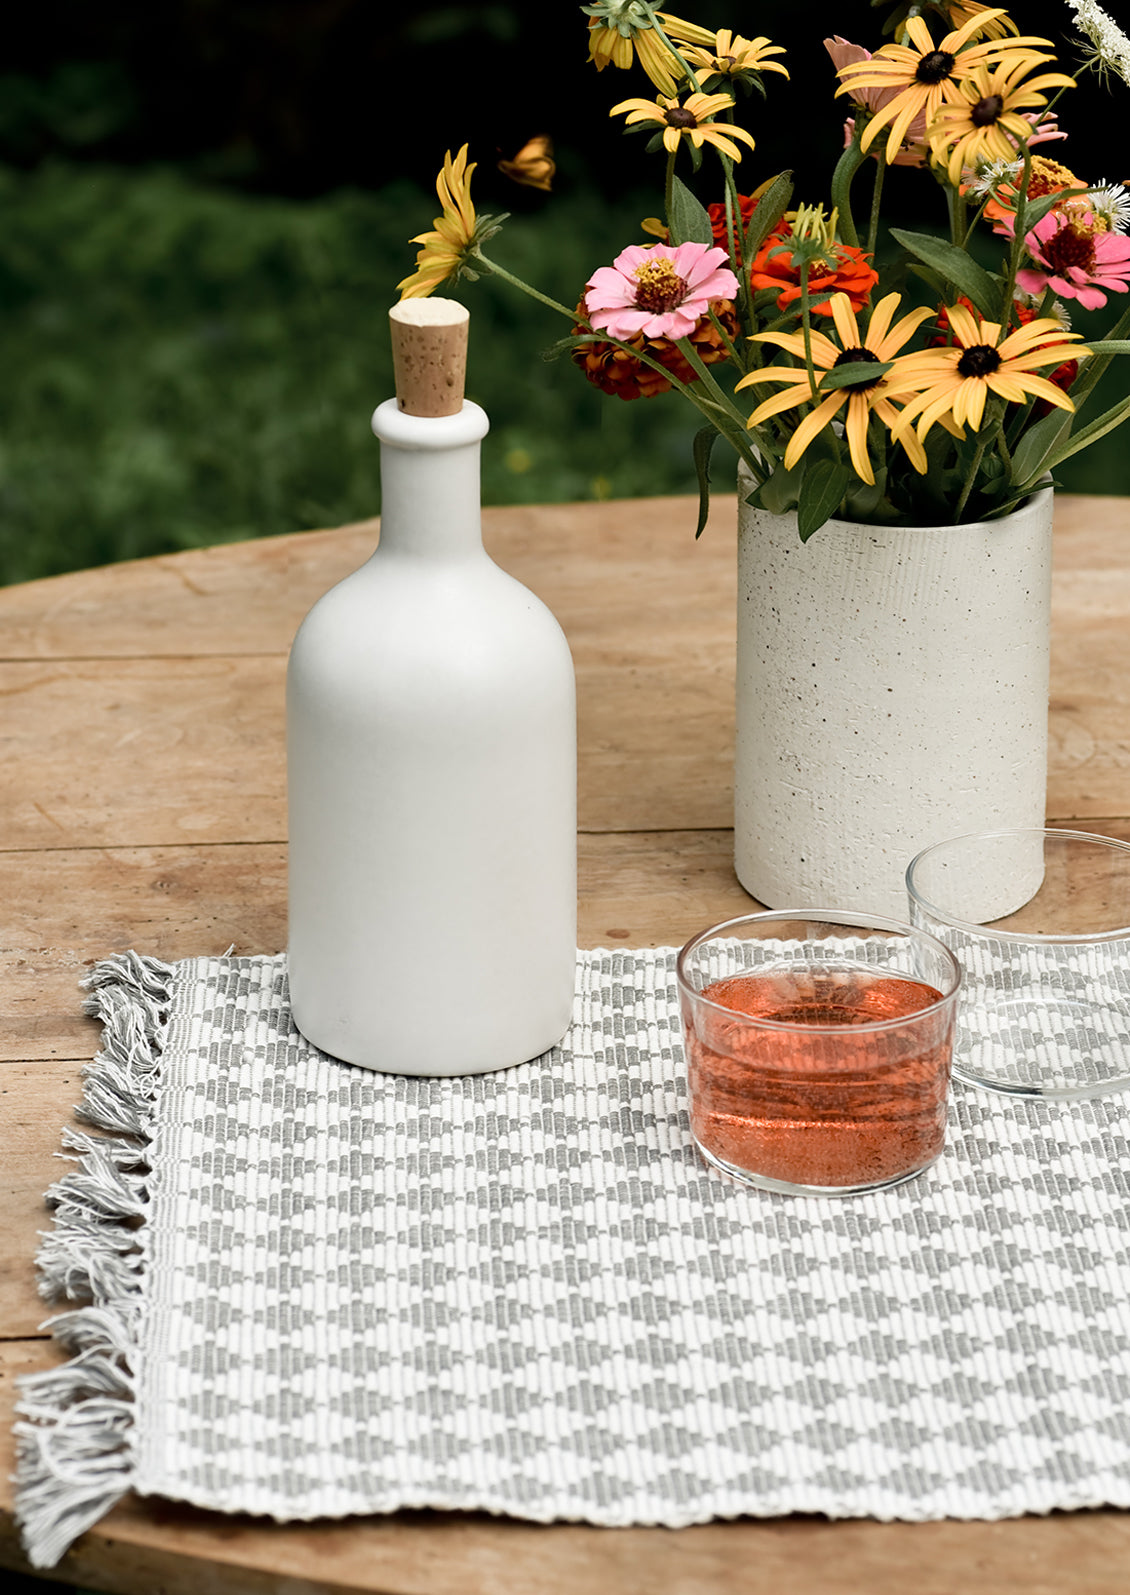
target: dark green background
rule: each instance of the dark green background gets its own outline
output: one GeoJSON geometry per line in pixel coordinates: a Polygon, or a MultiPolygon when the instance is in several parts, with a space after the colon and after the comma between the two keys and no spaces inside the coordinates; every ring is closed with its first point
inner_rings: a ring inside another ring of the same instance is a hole
{"type": "MultiPolygon", "coordinates": [[[[392,388],[385,315],[415,258],[409,236],[430,226],[437,209],[432,183],[445,149],[470,141],[478,210],[512,212],[491,250],[503,264],[572,305],[592,271],[639,237],[639,219],[658,211],[663,162],[607,116],[616,99],[652,92],[642,73],[596,72],[587,62],[585,19],[571,0],[537,4],[412,4],[395,11],[383,0],[105,0],[49,0],[25,11],[6,38],[0,86],[0,324],[7,380],[0,388],[0,579],[8,581],[155,552],[345,521],[379,509],[378,460],[367,417],[392,388]],[[535,132],[555,138],[560,172],[551,196],[516,187],[494,169],[535,132]]],[[[484,281],[455,290],[472,308],[471,391],[493,418],[483,458],[487,502],[541,501],[693,491],[689,445],[698,417],[672,395],[628,405],[593,391],[565,360],[546,364],[539,353],[569,329],[564,320],[496,283],[484,281]]],[[[797,170],[798,199],[825,200],[844,115],[821,38],[834,30],[875,49],[885,12],[858,0],[829,5],[767,3],[729,8],[702,1],[681,14],[785,44],[792,82],[767,76],[768,101],[745,118],[759,145],[740,167],[744,188],[787,165],[797,170]]],[[[1106,93],[1089,76],[1062,109],[1071,143],[1049,147],[1090,180],[1128,177],[1121,128],[1130,93],[1120,82],[1106,93]]],[[[1127,434],[1117,433],[1062,469],[1063,484],[1077,491],[1130,492],[1127,434]]],[[[887,215],[909,225],[941,225],[940,193],[926,174],[892,171],[887,215]]],[[[1046,0],[1013,8],[1019,23],[1056,41],[1067,70],[1080,59],[1066,6],[1046,0]]],[[[695,182],[704,201],[715,197],[710,163],[695,182]]],[[[720,448],[715,473],[724,484],[730,469],[720,448]]]]}

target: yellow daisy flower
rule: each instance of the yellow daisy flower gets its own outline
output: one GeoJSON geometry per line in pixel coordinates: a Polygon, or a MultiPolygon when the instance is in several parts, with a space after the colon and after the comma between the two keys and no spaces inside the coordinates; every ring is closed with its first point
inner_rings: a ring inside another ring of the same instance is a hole
{"type": "Polygon", "coordinates": [[[443,213],[433,221],[434,231],[418,235],[409,241],[423,245],[416,258],[417,271],[397,285],[403,298],[426,297],[445,281],[459,276],[469,252],[499,230],[501,218],[487,217],[478,220],[469,193],[470,178],[477,164],[467,165],[468,147],[465,143],[454,160],[448,150],[436,186],[443,213]]]}
{"type": "MultiPolygon", "coordinates": [[[[888,294],[876,306],[863,336],[848,295],[837,293],[829,302],[839,344],[819,330],[811,331],[812,362],[818,380],[828,372],[848,363],[892,363],[894,368],[876,378],[831,390],[795,428],[784,457],[785,469],[793,469],[812,440],[836,418],[846,403],[845,434],[855,472],[867,484],[874,485],[874,473],[867,449],[868,424],[873,413],[892,431],[901,416],[892,400],[916,389],[904,374],[904,362],[912,357],[897,354],[916,330],[933,312],[928,308],[916,309],[891,325],[901,300],[897,293],[888,294]]],[[[812,400],[809,372],[803,363],[797,367],[770,367],[747,374],[736,385],[737,389],[769,381],[786,385],[760,404],[749,417],[750,426],[812,400]]],[[[751,341],[774,344],[804,362],[805,348],[803,334],[770,332],[754,335],[751,341]]],[[[899,439],[920,474],[926,471],[926,455],[912,430],[899,439]]]]}
{"type": "Polygon", "coordinates": [[[886,162],[892,165],[913,120],[923,112],[928,123],[935,120],[943,104],[956,102],[961,81],[978,65],[1024,64],[1025,70],[1052,57],[1048,40],[1027,36],[976,44],[968,41],[1006,13],[998,9],[977,12],[935,44],[922,16],[911,16],[904,26],[909,43],[885,45],[868,60],[849,63],[837,72],[842,84],[835,94],[856,94],[860,89],[875,88],[893,92],[891,99],[872,115],[862,136],[861,148],[866,151],[882,129],[888,127],[886,162]],[[1041,51],[1035,46],[1049,46],[1049,50],[1041,51]]]}
{"type": "Polygon", "coordinates": [[[695,91],[683,102],[661,95],[653,102],[638,98],[622,101],[612,108],[610,115],[626,113],[626,124],[654,123],[664,128],[663,145],[669,151],[675,151],[683,138],[687,138],[696,149],[708,142],[735,161],[741,159],[741,152],[734,140],[740,140],[753,149],[755,145],[754,138],[744,129],[732,123],[716,124],[710,119],[720,111],[733,106],[734,100],[730,95],[721,93],[709,95],[695,91]]]}
{"type": "Polygon", "coordinates": [[[589,12],[589,58],[600,72],[610,65],[622,69],[630,68],[636,58],[656,87],[664,94],[674,95],[684,75],[676,58],[655,27],[656,20],[673,41],[711,42],[713,35],[708,31],[663,12],[651,13],[635,0],[597,0],[597,4],[583,8],[589,12]]]}
{"type": "Polygon", "coordinates": [[[931,348],[903,357],[907,379],[919,390],[903,410],[894,433],[905,444],[905,431],[913,424],[921,441],[938,420],[955,436],[962,437],[966,426],[979,429],[990,392],[1012,403],[1024,403],[1031,396],[1072,412],[1074,402],[1056,385],[1035,373],[1038,367],[1060,365],[1069,352],[1074,359],[1086,357],[1088,349],[1068,349],[1081,335],[1066,331],[1055,318],[1037,318],[1002,337],[1002,325],[980,319],[964,305],[947,306],[945,312],[953,340],[951,345],[931,348]]]}
{"type": "Polygon", "coordinates": [[[1061,72],[1050,72],[1025,80],[1028,65],[1022,62],[976,66],[958,86],[957,101],[942,106],[936,119],[927,126],[926,134],[935,162],[946,166],[948,182],[957,187],[964,168],[976,169],[979,162],[1015,159],[1018,146],[1023,147],[1032,133],[1032,125],[1021,112],[1027,107],[1046,107],[1047,101],[1041,90],[1052,87],[1075,87],[1075,80],[1061,72]]]}
{"type": "Polygon", "coordinates": [[[790,74],[780,62],[768,60],[769,56],[785,54],[784,47],[772,45],[766,35],[748,39],[725,29],[718,31],[707,46],[691,46],[686,49],[687,60],[697,69],[700,78],[710,74],[733,77],[752,72],[776,71],[788,78],[790,74]]]}

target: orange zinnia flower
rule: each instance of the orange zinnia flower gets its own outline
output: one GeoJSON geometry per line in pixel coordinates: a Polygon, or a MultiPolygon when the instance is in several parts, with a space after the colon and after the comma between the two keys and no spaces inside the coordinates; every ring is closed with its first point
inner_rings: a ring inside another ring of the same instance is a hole
{"type": "MultiPolygon", "coordinates": [[[[812,306],[813,313],[831,315],[830,296],[834,291],[846,294],[853,310],[861,310],[865,305],[879,277],[862,249],[837,242],[830,246],[835,258],[834,265],[817,261],[810,265],[808,283],[810,294],[824,293],[829,296],[812,306]]],[[[762,245],[752,263],[750,281],[754,289],[779,289],[777,308],[781,311],[788,309],[801,296],[800,267],[787,247],[788,235],[774,232],[762,245]]]]}

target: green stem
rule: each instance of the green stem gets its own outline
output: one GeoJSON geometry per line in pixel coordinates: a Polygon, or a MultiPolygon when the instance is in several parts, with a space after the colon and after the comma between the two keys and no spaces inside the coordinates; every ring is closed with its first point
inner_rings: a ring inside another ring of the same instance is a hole
{"type": "Polygon", "coordinates": [[[880,156],[876,163],[876,172],[874,182],[866,252],[873,258],[876,247],[880,214],[881,199],[886,168],[886,161],[880,156]]]}
{"type": "Polygon", "coordinates": [[[820,402],[811,345],[811,316],[808,283],[809,273],[809,262],[802,260],[800,268],[802,327],[806,369],[808,374],[812,399],[815,404],[820,402]]]}
{"type": "MultiPolygon", "coordinates": [[[[621,349],[669,381],[673,388],[692,404],[716,430],[732,444],[761,482],[768,473],[748,440],[743,416],[731,403],[710,376],[693,347],[688,357],[691,364],[705,373],[708,383],[718,394],[721,402],[703,398],[694,385],[686,383],[646,351],[612,337],[606,332],[577,337],[578,345],[590,342],[605,342],[621,349]]],[[[685,354],[688,340],[679,340],[679,346],[685,354]]],[[[766,449],[766,457],[773,457],[772,450],[766,449]]]]}
{"type": "Polygon", "coordinates": [[[743,376],[749,368],[743,357],[741,352],[735,344],[713,308],[709,308],[708,312],[711,322],[718,334],[727,352],[728,357],[743,376]]]}
{"type": "Polygon", "coordinates": [[[957,505],[954,512],[953,524],[960,524],[962,514],[973,490],[990,438],[988,431],[982,430],[971,467],[965,482],[957,505]]]}
{"type": "MultiPolygon", "coordinates": [[[[1008,430],[1006,451],[1015,448],[1030,422],[1033,409],[1037,399],[1033,394],[1019,409],[1008,430]]],[[[1051,289],[1047,288],[1037,312],[1037,318],[1046,317],[1056,297],[1051,289]]]]}
{"type": "Polygon", "coordinates": [[[670,220],[672,212],[673,194],[673,189],[677,151],[677,147],[668,152],[665,177],[665,196],[664,200],[665,208],[664,213],[668,220],[669,238],[670,236],[670,220]]]}
{"type": "Polygon", "coordinates": [[[498,276],[531,297],[568,318],[572,323],[577,321],[577,312],[575,308],[569,308],[535,289],[489,259],[477,250],[474,254],[476,260],[487,273],[498,276]]]}
{"type": "Polygon", "coordinates": [[[1025,229],[1023,225],[1027,208],[1027,199],[1032,173],[1030,146],[1026,141],[1023,149],[1024,169],[1018,188],[1012,245],[1009,252],[1009,261],[1001,312],[1001,324],[1006,333],[1010,325],[1017,273],[1024,248],[1025,229]]]}
{"type": "Polygon", "coordinates": [[[857,248],[859,241],[851,210],[850,190],[853,179],[867,157],[861,150],[859,143],[862,131],[858,118],[852,142],[839,159],[832,178],[830,195],[832,204],[837,212],[839,236],[844,243],[857,248]]]}
{"type": "Polygon", "coordinates": [[[652,23],[652,29],[670,54],[678,64],[680,70],[676,77],[677,90],[678,92],[678,76],[686,77],[689,86],[697,86],[698,80],[692,68],[675,45],[667,35],[658,21],[656,13],[649,5],[648,9],[652,23]]]}
{"type": "Polygon", "coordinates": [[[727,229],[731,261],[739,282],[738,305],[739,320],[747,332],[754,330],[754,321],[749,280],[749,268],[742,258],[741,237],[741,210],[734,174],[734,162],[719,152],[725,176],[727,229]]]}
{"type": "Polygon", "coordinates": [[[1006,475],[1010,481],[1012,477],[1012,464],[1011,453],[1006,438],[1002,415],[997,428],[997,441],[1006,470],[1006,475]]]}
{"type": "Polygon", "coordinates": [[[775,457],[759,429],[749,427],[746,417],[738,411],[718,383],[689,338],[677,339],[678,347],[714,398],[716,406],[724,412],[724,420],[713,414],[709,417],[719,432],[727,438],[749,465],[759,481],[764,481],[768,474],[763,461],[775,457]],[[756,456],[749,443],[751,431],[761,452],[761,459],[756,456]]]}

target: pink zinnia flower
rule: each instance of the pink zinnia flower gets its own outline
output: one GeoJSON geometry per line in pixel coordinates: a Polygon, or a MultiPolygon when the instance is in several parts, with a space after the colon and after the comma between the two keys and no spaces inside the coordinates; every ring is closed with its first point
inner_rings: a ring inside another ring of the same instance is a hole
{"type": "Polygon", "coordinates": [[[1025,246],[1034,264],[1017,272],[1017,285],[1026,292],[1038,296],[1048,288],[1062,298],[1075,298],[1084,309],[1095,309],[1106,305],[1106,290],[1121,293],[1130,288],[1130,238],[1104,229],[1091,212],[1052,211],[1025,235],[1025,246]]]}
{"type": "MultiPolygon", "coordinates": [[[[892,164],[921,167],[926,166],[929,153],[925,137],[926,115],[923,109],[908,125],[906,136],[892,164]]],[[[847,65],[872,59],[872,53],[864,48],[853,44],[838,35],[823,41],[837,71],[847,65]]],[[[873,115],[894,98],[903,92],[902,88],[869,87],[853,90],[852,97],[854,101],[873,115]]],[[[848,118],[844,125],[844,148],[850,147],[855,132],[855,118],[848,118]]],[[[879,159],[880,151],[877,146],[871,152],[875,159],[879,159]]]]}
{"type": "Polygon", "coordinates": [[[641,332],[648,338],[665,337],[672,339],[688,336],[708,311],[711,300],[734,296],[739,286],[733,271],[721,264],[728,259],[726,250],[689,241],[676,247],[661,243],[648,246],[628,246],[610,266],[600,267],[586,285],[584,304],[591,326],[625,342],[641,332]]]}

